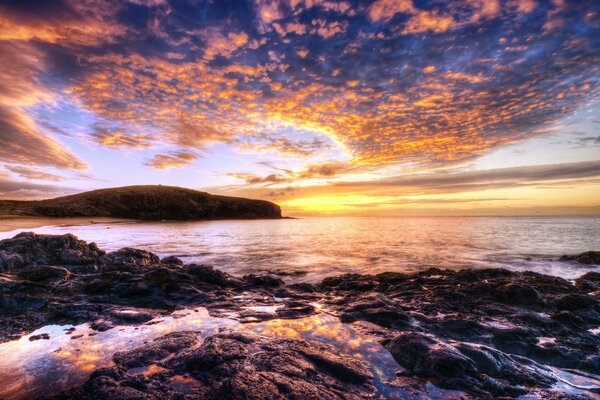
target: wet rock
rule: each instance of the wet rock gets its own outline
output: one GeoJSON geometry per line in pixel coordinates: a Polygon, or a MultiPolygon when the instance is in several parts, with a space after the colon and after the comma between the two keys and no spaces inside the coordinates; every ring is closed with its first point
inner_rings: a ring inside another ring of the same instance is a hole
{"type": "Polygon", "coordinates": [[[259,276],[251,274],[250,275],[246,275],[242,277],[242,281],[247,285],[253,287],[269,287],[273,288],[282,286],[284,283],[281,279],[267,275],[263,275],[259,276]]]}
{"type": "Polygon", "coordinates": [[[562,310],[570,310],[587,309],[596,306],[599,301],[591,296],[573,293],[565,295],[561,296],[555,300],[555,305],[557,309],[562,310]]]}
{"type": "Polygon", "coordinates": [[[314,314],[316,311],[314,306],[303,302],[295,301],[286,301],[283,306],[283,307],[276,310],[277,317],[282,318],[294,319],[308,316],[314,314]]]}
{"type": "Polygon", "coordinates": [[[576,287],[580,290],[586,292],[592,292],[600,289],[600,273],[596,272],[589,272],[576,279],[576,287]]]}
{"type": "Polygon", "coordinates": [[[362,320],[372,322],[385,327],[395,327],[406,326],[409,320],[408,314],[404,312],[401,306],[389,301],[385,300],[379,296],[374,296],[354,303],[345,309],[340,315],[340,319],[344,322],[352,322],[362,320]]]}
{"type": "Polygon", "coordinates": [[[41,265],[30,265],[21,268],[18,270],[17,277],[26,280],[34,282],[39,282],[51,280],[64,280],[71,274],[68,270],[62,267],[49,266],[41,265]]]}
{"type": "Polygon", "coordinates": [[[236,283],[232,277],[225,273],[219,270],[215,269],[211,266],[192,264],[188,264],[183,267],[185,271],[196,279],[201,282],[222,286],[233,285],[236,283]]]}
{"type": "Polygon", "coordinates": [[[468,373],[472,374],[476,371],[474,363],[454,348],[441,342],[428,334],[416,332],[402,332],[385,345],[390,351],[393,356],[400,365],[420,376],[433,376],[439,378],[462,376],[468,373]]]}
{"type": "Polygon", "coordinates": [[[538,306],[542,301],[539,293],[532,286],[525,284],[518,284],[510,283],[498,287],[495,293],[498,299],[509,304],[528,306],[538,306]]]}
{"type": "MultiPolygon", "coordinates": [[[[560,368],[571,368],[596,374],[600,367],[600,341],[594,331],[600,324],[600,300],[589,293],[600,290],[600,273],[587,273],[573,283],[558,277],[496,269],[450,271],[431,268],[414,274],[386,273],[372,276],[352,274],[328,278],[320,284],[286,284],[276,277],[251,275],[239,278],[205,265],[183,265],[175,258],[160,259],[152,253],[134,249],[124,249],[108,254],[69,235],[57,236],[26,234],[0,243],[0,336],[0,340],[14,338],[50,323],[89,323],[94,329],[103,330],[125,324],[141,324],[175,310],[204,306],[214,316],[237,316],[241,322],[282,318],[302,318],[322,310],[338,316],[346,323],[359,322],[356,327],[385,341],[392,354],[413,376],[397,383],[418,382],[422,387],[430,379],[449,390],[458,390],[476,398],[516,397],[522,394],[541,393],[555,398],[551,386],[554,379],[540,363],[560,368]],[[248,305],[276,305],[281,306],[269,312],[259,312],[248,305]],[[542,344],[540,338],[553,339],[542,344]]],[[[171,381],[179,374],[193,381],[192,394],[198,398],[288,398],[334,398],[341,393],[360,399],[370,392],[371,382],[360,365],[328,348],[321,349],[318,344],[226,333],[210,338],[201,346],[196,343],[172,350],[152,341],[139,351],[119,354],[113,372],[99,373],[91,377],[89,382],[62,398],[114,398],[120,396],[146,398],[182,398],[171,381]],[[126,373],[129,366],[146,367],[148,363],[156,363],[166,370],[151,377],[126,373]]]]}
{"type": "Polygon", "coordinates": [[[0,272],[12,269],[20,266],[24,264],[23,257],[19,254],[3,250],[0,250],[0,272]]]}
{"type": "Polygon", "coordinates": [[[199,348],[192,348],[195,332],[177,332],[158,339],[138,349],[114,355],[115,367],[94,372],[86,383],[79,387],[57,395],[52,399],[102,399],[123,398],[110,396],[136,396],[141,399],[183,398],[183,393],[177,393],[169,383],[177,377],[184,376],[194,385],[184,398],[195,399],[341,399],[361,399],[372,398],[374,391],[372,384],[373,376],[364,362],[350,356],[336,354],[333,348],[323,344],[289,339],[271,339],[255,335],[230,332],[209,336],[199,348]],[[159,362],[162,371],[150,376],[132,376],[122,372],[131,367],[142,367],[159,362]],[[136,392],[122,391],[128,388],[135,388],[136,392]],[[165,354],[174,354],[171,358],[165,359],[165,354]]]}
{"type": "Polygon", "coordinates": [[[122,249],[106,254],[103,260],[105,264],[124,265],[134,265],[138,267],[146,267],[160,263],[159,257],[153,253],[143,250],[131,248],[122,248],[122,249]]]}
{"type": "Polygon", "coordinates": [[[174,256],[170,256],[163,258],[159,261],[163,264],[167,264],[172,265],[181,266],[184,264],[182,260],[174,256]]]}
{"type": "Polygon", "coordinates": [[[29,341],[45,340],[49,340],[50,338],[49,334],[47,333],[43,333],[38,335],[33,335],[29,337],[29,341]]]}
{"type": "Polygon", "coordinates": [[[456,347],[425,333],[413,332],[402,332],[386,344],[396,361],[418,377],[429,378],[434,378],[439,386],[454,389],[462,389],[479,397],[492,398],[500,396],[517,396],[528,392],[527,388],[547,388],[557,381],[550,371],[546,370],[534,363],[516,361],[512,357],[497,350],[485,346],[463,343],[459,343],[456,347]]]}
{"type": "Polygon", "coordinates": [[[559,258],[560,261],[572,261],[577,262],[582,264],[595,265],[600,265],[600,251],[590,251],[582,253],[575,255],[564,255],[559,258]]]}
{"type": "Polygon", "coordinates": [[[141,348],[128,351],[123,351],[115,353],[112,358],[115,363],[128,369],[145,366],[160,361],[173,353],[183,349],[188,348],[196,344],[199,340],[199,332],[186,331],[184,332],[175,332],[158,338],[141,348]]]}
{"type": "Polygon", "coordinates": [[[39,235],[32,232],[23,232],[10,239],[0,241],[0,268],[5,269],[17,268],[23,265],[37,264],[42,265],[81,265],[90,264],[98,261],[101,256],[105,254],[103,251],[99,250],[95,244],[88,244],[71,234],[61,235],[39,235]]]}

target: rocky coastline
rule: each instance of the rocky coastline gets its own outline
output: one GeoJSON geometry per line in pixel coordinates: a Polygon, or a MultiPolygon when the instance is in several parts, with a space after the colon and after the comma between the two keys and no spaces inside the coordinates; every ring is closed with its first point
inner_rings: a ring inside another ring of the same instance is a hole
{"type": "MultiPolygon", "coordinates": [[[[48,324],[87,324],[99,333],[124,325],[142,325],[178,310],[205,307],[212,317],[232,318],[244,325],[264,321],[294,320],[327,313],[347,325],[363,320],[365,333],[378,341],[398,364],[397,373],[387,384],[416,399],[432,384],[461,398],[514,398],[523,397],[561,399],[583,399],[600,397],[600,386],[566,383],[560,372],[596,379],[600,373],[600,273],[588,272],[574,281],[530,272],[515,272],[502,269],[459,270],[430,269],[414,274],[346,275],[328,278],[317,284],[287,284],[275,277],[250,275],[236,277],[204,265],[186,264],[174,257],[162,258],[143,250],[127,248],[108,253],[71,235],[42,235],[23,233],[0,242],[0,342],[9,342],[48,324]],[[261,312],[259,308],[272,307],[274,312],[261,312]]],[[[227,329],[202,339],[197,331],[189,330],[166,334],[135,348],[113,353],[111,366],[93,371],[86,382],[60,393],[38,395],[42,398],[65,399],[335,399],[396,398],[392,395],[378,392],[368,362],[352,353],[342,354],[329,344],[288,337],[273,337],[227,329]],[[179,390],[170,383],[174,377],[186,377],[196,382],[191,390],[179,390]],[[152,374],[130,374],[131,369],[153,367],[152,374]]],[[[595,263],[599,254],[589,251],[578,261],[595,263]]],[[[48,340],[42,335],[28,338],[33,341],[48,340]]]]}

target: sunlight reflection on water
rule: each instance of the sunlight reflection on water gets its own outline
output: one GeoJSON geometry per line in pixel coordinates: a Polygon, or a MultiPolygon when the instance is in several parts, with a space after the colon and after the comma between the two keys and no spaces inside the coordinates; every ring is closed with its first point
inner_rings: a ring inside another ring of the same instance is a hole
{"type": "MultiPolygon", "coordinates": [[[[341,352],[363,359],[370,365],[375,376],[374,383],[380,394],[393,390],[384,383],[394,378],[395,371],[400,369],[388,351],[373,337],[363,334],[352,325],[343,324],[336,317],[323,313],[295,320],[273,320],[266,322],[243,324],[231,319],[211,317],[203,307],[195,310],[184,310],[140,326],[120,326],[104,332],[92,331],[87,324],[76,326],[74,331],[70,334],[71,325],[64,326],[52,325],[44,327],[18,340],[0,344],[0,398],[9,400],[33,398],[37,395],[56,393],[84,382],[95,369],[112,365],[111,356],[118,351],[135,348],[154,338],[176,331],[197,330],[203,339],[225,328],[247,330],[262,335],[324,342],[332,345],[341,352]],[[30,341],[31,336],[48,333],[51,339],[30,341]]],[[[159,371],[160,367],[153,365],[147,368],[129,370],[133,374],[140,373],[150,375],[159,371]]],[[[174,382],[184,389],[182,382],[174,382]]]]}
{"type": "MultiPolygon", "coordinates": [[[[162,256],[175,255],[188,262],[209,264],[232,274],[265,273],[278,274],[288,281],[319,281],[324,277],[344,273],[378,273],[388,271],[413,272],[430,267],[457,269],[468,267],[504,267],[520,270],[528,270],[570,278],[576,277],[589,270],[600,270],[599,266],[586,266],[556,261],[560,255],[600,249],[600,217],[456,217],[376,218],[344,217],[340,218],[311,218],[292,220],[215,221],[185,222],[102,223],[90,225],[51,226],[35,229],[38,233],[74,233],[82,239],[97,242],[103,249],[112,250],[127,246],[147,249],[162,256]]],[[[0,233],[0,239],[11,237],[21,230],[0,233]]]]}

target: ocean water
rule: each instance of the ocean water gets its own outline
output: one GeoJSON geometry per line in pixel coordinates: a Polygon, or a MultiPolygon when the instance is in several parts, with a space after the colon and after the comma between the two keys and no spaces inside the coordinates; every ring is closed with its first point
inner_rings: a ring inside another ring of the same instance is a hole
{"type": "Polygon", "coordinates": [[[404,218],[325,217],[315,218],[271,220],[242,220],[187,222],[108,222],[73,225],[61,220],[59,225],[0,232],[0,239],[9,238],[22,231],[57,234],[72,233],[109,251],[128,246],[149,250],[161,256],[175,255],[188,263],[192,262],[212,265],[234,275],[270,273],[277,275],[289,282],[315,282],[329,276],[347,273],[375,274],[387,271],[413,272],[432,267],[451,269],[501,267],[517,270],[529,270],[571,279],[591,270],[600,271],[600,266],[589,266],[557,261],[561,255],[600,249],[600,217],[410,217],[404,218]]]}

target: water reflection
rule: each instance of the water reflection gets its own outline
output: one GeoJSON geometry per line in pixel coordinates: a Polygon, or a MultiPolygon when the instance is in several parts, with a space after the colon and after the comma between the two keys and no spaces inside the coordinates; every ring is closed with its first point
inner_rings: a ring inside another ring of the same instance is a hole
{"type": "MultiPolygon", "coordinates": [[[[262,335],[321,341],[332,345],[342,352],[364,359],[372,366],[377,388],[383,393],[387,390],[384,382],[394,377],[394,373],[399,367],[388,352],[373,338],[362,333],[353,326],[343,324],[337,318],[324,313],[296,320],[274,320],[260,323],[242,324],[232,319],[211,317],[205,309],[181,311],[140,326],[124,326],[101,332],[92,331],[87,324],[75,326],[47,326],[15,341],[0,344],[0,399],[28,399],[40,394],[52,394],[84,382],[93,370],[112,365],[111,357],[115,352],[141,346],[148,341],[171,332],[187,330],[198,330],[202,338],[212,335],[224,328],[247,330],[262,335]],[[49,339],[31,341],[30,337],[48,333],[49,339]]],[[[187,392],[194,383],[187,377],[180,376],[172,379],[172,386],[183,392],[187,392]]],[[[161,372],[161,366],[153,364],[147,367],[131,369],[129,373],[149,376],[161,372]]],[[[272,312],[272,308],[264,307],[256,312],[272,312]]]]}
{"type": "MultiPolygon", "coordinates": [[[[7,400],[31,399],[42,394],[51,395],[85,382],[93,370],[112,365],[111,357],[115,352],[136,348],[153,339],[172,332],[191,330],[198,331],[202,339],[226,329],[246,330],[260,335],[317,341],[330,344],[341,353],[360,358],[370,365],[378,395],[391,399],[460,399],[463,393],[438,388],[430,383],[419,389],[420,393],[410,393],[391,384],[395,377],[395,372],[401,369],[390,354],[379,342],[377,338],[365,333],[370,327],[369,323],[361,322],[345,324],[335,317],[324,312],[312,316],[294,320],[282,319],[244,324],[232,319],[211,317],[205,309],[200,308],[193,310],[183,310],[139,326],[120,326],[104,332],[93,331],[88,324],[59,326],[55,325],[46,326],[18,340],[0,344],[0,399],[7,400]],[[42,334],[47,334],[49,339],[30,340],[42,334]]],[[[560,380],[556,385],[555,390],[571,393],[583,393],[594,396],[589,390],[597,391],[600,384],[600,377],[575,371],[568,371],[551,368],[560,380]]],[[[171,378],[171,387],[183,394],[190,393],[197,383],[193,378],[178,375],[171,378]]],[[[150,376],[163,372],[163,368],[155,363],[147,366],[128,370],[130,374],[150,376]]],[[[272,312],[268,307],[257,312],[272,312]]]]}
{"type": "MultiPolygon", "coordinates": [[[[33,229],[40,233],[74,233],[84,240],[97,242],[101,247],[112,250],[125,246],[144,248],[162,256],[177,255],[186,261],[210,264],[232,274],[267,273],[279,274],[288,281],[319,281],[324,277],[348,272],[365,273],[376,273],[388,271],[412,272],[431,267],[457,269],[467,267],[507,267],[520,270],[527,269],[568,278],[572,278],[599,267],[590,267],[555,261],[561,254],[573,254],[600,248],[600,217],[495,217],[381,218],[312,218],[293,220],[183,222],[103,223],[88,225],[55,226],[33,229]]],[[[14,236],[20,229],[7,232],[0,232],[0,239],[14,236]]]]}
{"type": "Polygon", "coordinates": [[[76,326],[74,331],[70,332],[71,325],[63,326],[53,325],[44,327],[18,340],[0,344],[0,399],[6,400],[15,399],[30,399],[42,393],[46,395],[56,393],[84,382],[92,370],[112,365],[111,357],[115,352],[139,347],[148,341],[171,332],[186,330],[199,330],[202,338],[215,334],[222,328],[235,328],[239,326],[238,322],[228,319],[210,317],[205,309],[199,309],[175,313],[171,316],[151,321],[148,325],[116,327],[104,332],[96,332],[86,324],[76,326]],[[30,341],[31,336],[47,333],[51,339],[30,341]]]}

